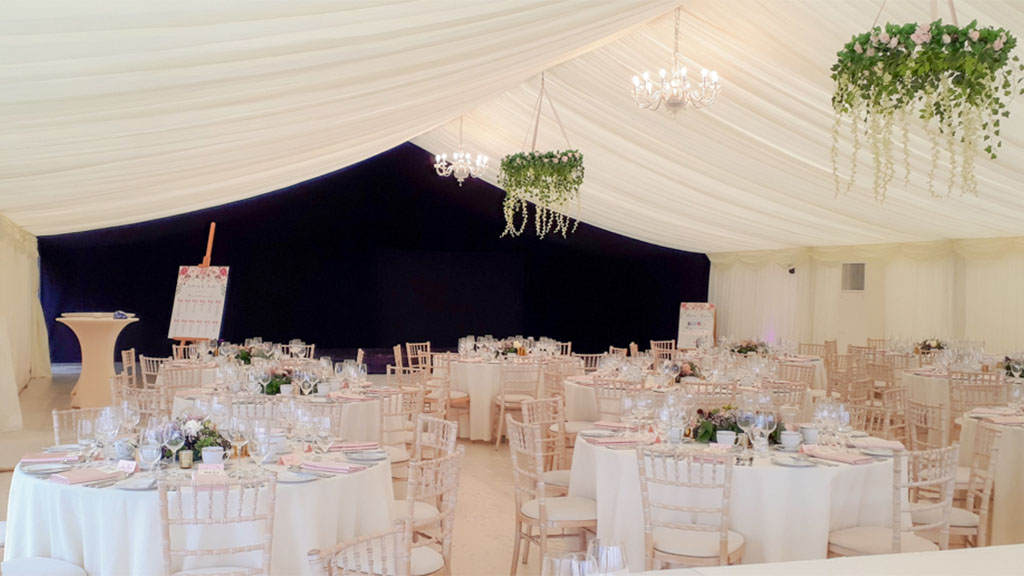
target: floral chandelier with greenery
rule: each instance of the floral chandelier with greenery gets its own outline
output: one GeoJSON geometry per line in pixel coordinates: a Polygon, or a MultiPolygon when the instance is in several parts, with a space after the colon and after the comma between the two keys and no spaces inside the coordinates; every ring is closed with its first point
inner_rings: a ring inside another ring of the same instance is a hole
{"type": "Polygon", "coordinates": [[[928,190],[936,197],[935,178],[943,150],[949,165],[948,195],[959,187],[961,194],[978,195],[973,163],[979,147],[994,160],[1000,147],[1000,119],[1009,116],[1008,103],[1017,94],[1021,80],[1017,73],[1024,70],[1017,55],[1010,56],[1018,41],[1004,28],[978,27],[975,20],[963,27],[936,19],[928,25],[888,23],[852,37],[838,54],[838,60],[832,68],[832,77],[836,84],[832,103],[835,113],[833,129],[832,166],[837,196],[841,191],[839,140],[842,121],[848,118],[853,142],[849,179],[844,190],[848,192],[856,179],[857,159],[863,132],[871,149],[874,171],[873,192],[877,200],[884,201],[888,187],[896,175],[896,146],[902,150],[904,182],[909,184],[910,168],[909,142],[911,121],[920,120],[931,144],[928,190]],[[894,133],[897,127],[901,130],[898,140],[894,133]]]}
{"type": "Polygon", "coordinates": [[[565,214],[564,210],[575,200],[578,215],[580,196],[579,190],[584,177],[583,155],[569,144],[568,136],[546,91],[544,77],[542,73],[540,90],[533,114],[534,122],[532,130],[527,132],[527,139],[533,136],[531,150],[508,155],[502,159],[498,183],[506,192],[503,207],[506,224],[502,237],[509,235],[514,237],[523,234],[529,219],[529,204],[534,204],[534,219],[536,235],[541,238],[552,232],[559,233],[565,238],[570,231],[574,233],[578,225],[577,218],[565,214]],[[567,149],[558,151],[536,151],[536,143],[542,105],[545,95],[567,144],[567,149]],[[516,219],[521,218],[517,226],[516,219]]]}

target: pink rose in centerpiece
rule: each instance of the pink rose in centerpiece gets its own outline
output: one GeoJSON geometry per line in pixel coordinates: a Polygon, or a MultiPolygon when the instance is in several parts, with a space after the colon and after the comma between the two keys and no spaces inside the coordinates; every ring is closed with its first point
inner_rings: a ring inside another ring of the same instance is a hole
{"type": "Polygon", "coordinates": [[[688,363],[684,363],[681,369],[681,373],[685,376],[690,376],[692,373],[692,369],[690,364],[688,363]]]}
{"type": "Polygon", "coordinates": [[[854,47],[854,51],[859,54],[862,53],[863,53],[863,49],[861,45],[858,43],[856,43],[854,47]]]}
{"type": "Polygon", "coordinates": [[[1005,40],[1005,36],[1001,35],[997,40],[993,42],[992,46],[993,50],[997,52],[1003,48],[1005,40]]]}
{"type": "Polygon", "coordinates": [[[972,30],[971,31],[968,35],[972,41],[978,41],[978,40],[980,36],[980,32],[976,29],[972,30]]]}
{"type": "Polygon", "coordinates": [[[944,44],[948,44],[951,42],[951,38],[948,34],[944,34],[943,33],[942,40],[944,44]]]}
{"type": "Polygon", "coordinates": [[[929,42],[931,38],[930,30],[925,26],[919,25],[915,32],[911,35],[911,39],[918,45],[929,42]]]}
{"type": "Polygon", "coordinates": [[[889,43],[890,39],[890,37],[887,32],[882,32],[878,37],[879,41],[885,44],[889,43]]]}
{"type": "Polygon", "coordinates": [[[897,47],[899,41],[899,37],[892,37],[888,43],[888,47],[891,49],[897,47]]]}

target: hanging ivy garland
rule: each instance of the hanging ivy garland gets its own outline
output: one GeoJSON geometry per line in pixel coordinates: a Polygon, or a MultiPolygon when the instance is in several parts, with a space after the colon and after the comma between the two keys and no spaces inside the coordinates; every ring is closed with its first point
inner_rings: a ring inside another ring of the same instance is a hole
{"type": "Polygon", "coordinates": [[[574,200],[578,214],[580,198],[580,190],[584,176],[583,156],[576,148],[557,151],[536,151],[541,109],[545,97],[568,145],[569,140],[545,86],[545,79],[542,73],[540,90],[533,114],[534,123],[523,144],[523,149],[532,132],[533,142],[531,151],[525,151],[508,155],[502,159],[499,175],[499,185],[507,192],[502,205],[506,224],[502,237],[507,235],[515,237],[523,233],[529,221],[529,205],[534,204],[534,223],[537,236],[541,238],[553,232],[566,236],[578,228],[578,219],[564,213],[574,200]]]}
{"type": "Polygon", "coordinates": [[[523,232],[529,219],[528,206],[532,202],[535,207],[534,223],[537,236],[541,238],[553,231],[565,237],[569,231],[570,222],[574,233],[579,221],[556,209],[563,209],[573,201],[580,199],[579,190],[584,177],[583,155],[577,150],[541,152],[522,152],[505,156],[502,161],[499,182],[506,194],[503,204],[506,226],[503,235],[519,236],[523,232]],[[520,223],[516,227],[516,216],[522,217],[520,223]]]}
{"type": "Polygon", "coordinates": [[[894,128],[898,125],[901,133],[896,144],[903,152],[903,181],[910,182],[909,125],[914,117],[923,122],[931,144],[928,189],[936,197],[935,178],[943,147],[949,163],[948,195],[958,186],[962,194],[978,195],[973,160],[980,146],[994,160],[1000,146],[1000,119],[1010,116],[1006,105],[1018,91],[1021,79],[1016,72],[1024,72],[1018,56],[1010,55],[1018,40],[1003,28],[978,28],[975,20],[963,28],[937,20],[928,25],[889,23],[853,37],[838,54],[838,60],[832,68],[832,79],[837,83],[832,101],[835,114],[833,129],[832,167],[837,196],[841,191],[838,147],[841,123],[844,118],[850,119],[853,147],[847,192],[853,187],[862,130],[871,148],[874,172],[873,190],[876,200],[884,201],[888,186],[895,176],[894,128]]]}

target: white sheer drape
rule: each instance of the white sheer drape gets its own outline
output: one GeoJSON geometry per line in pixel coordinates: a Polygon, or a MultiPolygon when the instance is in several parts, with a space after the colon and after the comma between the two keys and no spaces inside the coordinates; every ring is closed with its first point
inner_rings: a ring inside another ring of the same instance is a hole
{"type": "Polygon", "coordinates": [[[17,391],[33,377],[50,376],[50,367],[46,331],[38,295],[39,287],[38,257],[35,237],[19,228],[4,216],[0,214],[0,431],[19,429],[22,423],[17,391]]]}
{"type": "Polygon", "coordinates": [[[990,240],[966,240],[776,251],[710,254],[712,266],[708,297],[718,311],[719,335],[743,338],[754,336],[770,341],[778,337],[820,342],[826,339],[838,339],[840,346],[864,343],[867,337],[940,338],[963,338],[986,341],[987,349],[998,354],[1024,348],[1024,299],[1018,295],[1024,283],[1024,239],[1013,238],[990,240]],[[842,263],[866,263],[864,291],[842,291],[842,263]]]}

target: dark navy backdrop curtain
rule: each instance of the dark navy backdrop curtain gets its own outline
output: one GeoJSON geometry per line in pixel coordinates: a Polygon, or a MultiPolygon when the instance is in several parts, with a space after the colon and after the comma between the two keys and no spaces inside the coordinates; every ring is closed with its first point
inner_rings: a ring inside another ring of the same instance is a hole
{"type": "Polygon", "coordinates": [[[462,334],[541,335],[572,341],[575,352],[605,351],[608,345],[675,337],[680,301],[706,301],[709,269],[707,256],[658,247],[585,225],[567,239],[502,238],[502,190],[472,179],[459,188],[453,179],[433,175],[431,155],[407,143],[371,159],[323,177],[259,197],[203,211],[122,227],[39,238],[43,300],[54,362],[79,361],[78,344],[69,329],[52,321],[62,312],[123,310],[136,313],[142,321],[125,328],[118,348],[135,346],[142,355],[169,355],[167,332],[178,265],[199,263],[205,251],[208,222],[218,222],[212,263],[231,267],[222,337],[236,342],[251,335],[282,342],[298,337],[324,348],[387,347],[403,341],[431,340],[437,346],[452,346],[462,334]]]}

